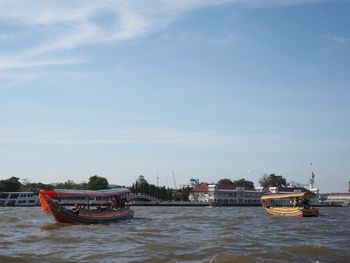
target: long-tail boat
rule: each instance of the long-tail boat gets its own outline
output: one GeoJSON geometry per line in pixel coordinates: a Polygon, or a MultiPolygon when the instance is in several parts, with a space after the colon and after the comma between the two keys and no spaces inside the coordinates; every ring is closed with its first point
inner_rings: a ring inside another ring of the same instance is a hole
{"type": "Polygon", "coordinates": [[[315,196],[314,192],[308,191],[307,192],[291,193],[285,194],[279,193],[281,194],[273,194],[265,195],[261,197],[261,201],[263,206],[269,214],[277,216],[302,217],[315,217],[319,216],[319,212],[317,208],[310,207],[309,202],[309,198],[315,196]]]}
{"type": "Polygon", "coordinates": [[[132,218],[134,215],[134,211],[124,206],[127,196],[132,192],[126,188],[117,188],[115,189],[110,189],[94,191],[86,190],[72,190],[66,189],[44,190],[40,190],[39,197],[43,212],[52,214],[57,222],[60,222],[76,224],[88,224],[109,223],[132,218]],[[72,205],[76,206],[71,210],[72,205]]]}

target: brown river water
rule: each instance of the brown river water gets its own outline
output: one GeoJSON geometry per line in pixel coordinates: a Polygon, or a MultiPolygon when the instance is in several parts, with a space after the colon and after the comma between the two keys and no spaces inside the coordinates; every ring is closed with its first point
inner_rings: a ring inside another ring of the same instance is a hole
{"type": "Polygon", "coordinates": [[[58,223],[49,215],[42,213],[39,207],[31,208],[11,208],[1,207],[0,212],[0,262],[141,262],[350,262],[350,208],[320,208],[321,216],[317,218],[289,218],[268,216],[262,207],[221,207],[217,208],[199,207],[133,207],[136,216],[131,220],[105,225],[73,225],[58,223]]]}

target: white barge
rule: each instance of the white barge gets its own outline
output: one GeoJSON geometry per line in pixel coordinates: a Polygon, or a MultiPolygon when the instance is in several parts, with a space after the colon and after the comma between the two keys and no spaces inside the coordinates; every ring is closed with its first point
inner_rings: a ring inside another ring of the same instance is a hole
{"type": "Polygon", "coordinates": [[[3,206],[21,206],[25,207],[36,206],[40,205],[38,196],[36,195],[32,192],[0,192],[0,207],[3,206]]]}

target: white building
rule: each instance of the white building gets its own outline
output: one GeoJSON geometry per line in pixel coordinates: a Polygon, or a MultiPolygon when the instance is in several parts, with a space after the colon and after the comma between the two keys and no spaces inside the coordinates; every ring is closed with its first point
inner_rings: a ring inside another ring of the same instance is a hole
{"type": "Polygon", "coordinates": [[[350,193],[330,193],[325,201],[325,204],[331,205],[335,205],[348,206],[350,205],[350,193]]]}
{"type": "Polygon", "coordinates": [[[331,205],[335,205],[350,206],[350,182],[349,180],[348,192],[346,193],[332,193],[328,195],[326,201],[325,199],[325,204],[331,205]]]}
{"type": "Polygon", "coordinates": [[[210,184],[202,183],[196,187],[192,190],[189,196],[189,200],[192,202],[211,203],[217,203],[221,205],[260,205],[260,199],[263,193],[252,189],[245,189],[242,187],[238,187],[234,184],[226,185],[222,185],[210,184]]]}

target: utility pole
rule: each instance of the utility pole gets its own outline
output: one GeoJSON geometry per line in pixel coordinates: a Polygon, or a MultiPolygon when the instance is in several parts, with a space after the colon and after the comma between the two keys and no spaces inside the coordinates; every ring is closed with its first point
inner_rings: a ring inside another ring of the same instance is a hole
{"type": "Polygon", "coordinates": [[[157,170],[157,188],[159,188],[159,172],[157,170]]]}
{"type": "Polygon", "coordinates": [[[175,189],[177,189],[176,181],[174,171],[173,169],[172,172],[174,183],[175,189]]]}

